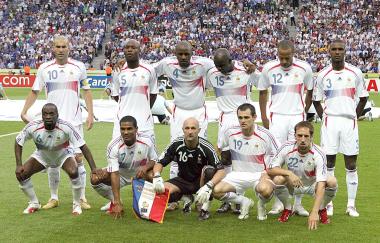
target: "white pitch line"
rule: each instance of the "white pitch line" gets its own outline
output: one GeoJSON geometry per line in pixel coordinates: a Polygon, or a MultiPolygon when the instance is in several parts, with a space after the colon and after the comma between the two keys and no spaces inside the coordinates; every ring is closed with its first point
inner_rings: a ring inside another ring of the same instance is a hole
{"type": "Polygon", "coordinates": [[[3,134],[5,135],[0,135],[0,138],[9,136],[14,135],[20,133],[18,132],[13,132],[15,133],[3,134]]]}

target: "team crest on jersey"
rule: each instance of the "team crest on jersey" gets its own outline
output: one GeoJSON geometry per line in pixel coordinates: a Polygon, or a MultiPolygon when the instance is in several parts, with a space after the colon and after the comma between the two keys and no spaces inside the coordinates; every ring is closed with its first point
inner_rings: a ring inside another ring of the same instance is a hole
{"type": "Polygon", "coordinates": [[[145,76],[143,75],[140,77],[143,79],[145,79],[145,76]]]}
{"type": "Polygon", "coordinates": [[[238,77],[235,79],[238,81],[240,81],[240,78],[238,77]]]}
{"type": "Polygon", "coordinates": [[[298,73],[295,73],[294,77],[297,78],[299,77],[298,73]]]}
{"type": "Polygon", "coordinates": [[[71,70],[70,73],[70,75],[73,75],[74,74],[71,70]]]}
{"type": "Polygon", "coordinates": [[[348,82],[351,82],[352,81],[351,78],[348,78],[348,82]]]}
{"type": "Polygon", "coordinates": [[[194,69],[192,72],[193,75],[197,73],[196,72],[194,69]]]}

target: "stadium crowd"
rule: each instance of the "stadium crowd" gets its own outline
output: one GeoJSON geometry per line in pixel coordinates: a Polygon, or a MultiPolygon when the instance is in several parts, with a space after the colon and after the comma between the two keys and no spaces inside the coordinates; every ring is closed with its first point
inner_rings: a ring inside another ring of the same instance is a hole
{"type": "Polygon", "coordinates": [[[292,38],[289,34],[290,17],[294,11],[296,23],[294,40],[298,50],[296,56],[310,63],[315,73],[328,63],[327,47],[329,40],[340,37],[347,41],[347,61],[360,67],[363,72],[378,72],[378,60],[380,59],[379,42],[380,19],[379,15],[380,2],[372,0],[348,0],[300,1],[299,8],[292,9],[298,5],[298,1],[280,0],[246,0],[242,1],[230,0],[217,1],[203,0],[185,0],[177,1],[167,0],[139,1],[97,0],[55,1],[25,0],[8,1],[0,0],[0,35],[1,47],[0,68],[20,68],[27,65],[33,68],[52,58],[48,45],[55,34],[69,35],[73,46],[71,57],[83,61],[88,67],[105,44],[105,59],[101,69],[117,61],[123,54],[122,49],[128,38],[140,40],[143,45],[142,58],[151,62],[157,61],[173,53],[173,48],[179,40],[189,40],[194,47],[194,55],[211,56],[213,51],[221,47],[228,47],[235,59],[247,58],[255,61],[259,66],[276,57],[276,46],[279,39],[292,38]],[[111,41],[104,43],[107,24],[111,24],[112,19],[116,22],[111,28],[111,41]],[[123,10],[117,14],[120,2],[123,10]]]}
{"type": "Polygon", "coordinates": [[[283,7],[283,1],[262,0],[248,1],[172,1],[132,1],[128,2],[125,10],[119,17],[117,23],[112,32],[112,41],[106,44],[106,57],[111,60],[120,54],[127,38],[139,39],[145,46],[142,57],[147,60],[155,61],[172,54],[175,43],[181,40],[189,40],[195,48],[195,54],[202,56],[211,56],[213,51],[221,47],[228,47],[235,59],[248,58],[262,64],[275,56],[275,48],[278,40],[288,37],[287,22],[287,9],[283,7]]]}
{"type": "Polygon", "coordinates": [[[295,39],[296,45],[299,50],[299,55],[301,59],[306,60],[311,63],[314,71],[319,71],[327,63],[329,58],[327,53],[329,41],[338,37],[340,37],[346,40],[347,55],[346,61],[357,66],[364,72],[378,72],[377,67],[380,56],[380,51],[378,47],[380,43],[379,35],[380,31],[380,2],[371,0],[352,0],[354,1],[340,0],[321,1],[313,0],[303,0],[298,15],[297,35],[295,39]]]}
{"type": "Polygon", "coordinates": [[[117,0],[104,0],[88,1],[82,0],[68,1],[62,0],[54,1],[26,0],[6,1],[0,0],[0,41],[2,44],[0,47],[0,68],[21,68],[27,65],[33,68],[37,67],[42,63],[53,58],[50,49],[50,44],[55,34],[62,34],[71,37],[72,49],[71,56],[76,59],[85,63],[88,68],[99,50],[101,50],[106,29],[106,25],[116,13],[118,4],[117,0]]]}

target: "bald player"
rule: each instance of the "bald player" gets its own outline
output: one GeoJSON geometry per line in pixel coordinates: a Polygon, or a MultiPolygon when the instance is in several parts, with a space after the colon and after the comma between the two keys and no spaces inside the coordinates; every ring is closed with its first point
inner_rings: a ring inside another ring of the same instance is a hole
{"type": "MultiPolygon", "coordinates": [[[[294,140],[294,127],[297,123],[306,119],[305,113],[310,109],[313,88],[312,71],[311,67],[308,63],[295,58],[294,57],[295,50],[294,45],[290,40],[283,40],[278,43],[277,49],[278,53],[278,58],[267,63],[264,66],[257,86],[260,91],[259,100],[261,115],[264,127],[269,128],[270,132],[274,135],[280,144],[282,144],[289,140],[294,140]],[[270,121],[267,115],[267,95],[269,87],[271,90],[271,102],[269,106],[270,121]],[[306,96],[304,103],[304,90],[307,89],[306,96]]],[[[295,213],[306,217],[310,214],[301,206],[301,199],[302,195],[295,196],[295,203],[293,209],[295,213]]],[[[277,198],[272,210],[268,213],[273,214],[277,214],[281,212],[283,208],[282,203],[277,198]]]]}
{"type": "MultiPolygon", "coordinates": [[[[82,114],[80,106],[80,88],[82,88],[84,98],[88,111],[88,115],[86,120],[87,130],[92,128],[94,120],[92,95],[90,89],[87,79],[87,74],[85,66],[82,62],[69,58],[70,44],[68,38],[64,36],[56,35],[53,41],[52,51],[55,58],[52,60],[44,63],[38,68],[36,78],[31,91],[26,99],[21,115],[22,120],[28,124],[31,120],[27,114],[29,108],[33,105],[42,89],[45,88],[47,100],[48,103],[52,103],[56,105],[60,113],[60,118],[71,123],[83,138],[82,114]]],[[[41,208],[48,209],[59,206],[58,195],[58,189],[60,178],[60,172],[59,168],[49,168],[48,173],[51,196],[47,204],[41,208]]],[[[86,177],[86,171],[83,162],[83,155],[81,149],[75,146],[76,160],[78,165],[78,169],[82,184],[81,189],[81,199],[80,204],[83,209],[88,209],[91,207],[87,202],[85,195],[86,177]]]]}
{"type": "MultiPolygon", "coordinates": [[[[184,121],[182,128],[185,135],[175,138],[162,154],[153,169],[154,176],[153,179],[153,187],[157,193],[163,193],[166,187],[170,193],[170,202],[175,202],[181,199],[184,195],[191,200],[184,200],[185,202],[183,210],[185,213],[190,212],[193,199],[193,194],[197,193],[197,198],[200,203],[204,203],[208,201],[211,195],[213,187],[225,176],[223,166],[219,160],[216,152],[211,143],[199,136],[200,128],[197,119],[193,118],[189,118],[184,121]],[[173,161],[178,163],[178,176],[172,178],[164,183],[160,174],[163,168],[173,161]]],[[[199,217],[202,220],[208,217],[208,212],[201,211],[199,217]]]]}
{"type": "Polygon", "coordinates": [[[130,39],[124,47],[124,51],[126,62],[117,75],[113,80],[113,84],[111,96],[118,102],[118,108],[117,117],[114,122],[113,138],[120,136],[120,127],[119,120],[125,116],[133,116],[137,121],[137,125],[139,128],[139,136],[149,138],[154,144],[155,142],[153,117],[151,111],[158,92],[158,87],[156,74],[154,68],[150,65],[143,63],[141,63],[139,58],[141,49],[140,44],[137,40],[130,39]]]}

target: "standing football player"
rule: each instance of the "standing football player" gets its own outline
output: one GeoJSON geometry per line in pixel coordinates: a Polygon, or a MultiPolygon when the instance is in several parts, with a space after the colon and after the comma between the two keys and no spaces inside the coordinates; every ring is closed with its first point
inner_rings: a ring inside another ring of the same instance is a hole
{"type": "MultiPolygon", "coordinates": [[[[80,107],[80,88],[82,87],[84,99],[88,110],[87,122],[87,130],[91,129],[94,121],[93,104],[92,96],[87,79],[87,74],[85,66],[82,62],[72,59],[68,57],[70,48],[69,40],[66,37],[58,35],[53,39],[53,51],[54,59],[44,63],[38,68],[36,78],[31,91],[26,99],[21,115],[22,120],[26,123],[31,122],[27,114],[28,110],[35,102],[41,90],[45,87],[47,102],[55,104],[60,112],[60,118],[71,123],[83,138],[82,113],[80,107]]],[[[60,178],[60,172],[59,168],[49,168],[48,173],[51,196],[47,204],[42,207],[44,209],[50,209],[59,206],[58,195],[58,189],[60,178]]],[[[78,169],[82,184],[81,189],[81,205],[83,209],[87,209],[91,208],[87,201],[85,196],[86,176],[86,171],[83,162],[83,155],[80,149],[76,146],[75,150],[78,169]]]]}
{"type": "MultiPolygon", "coordinates": [[[[305,115],[310,107],[312,101],[313,83],[311,66],[306,62],[294,58],[295,49],[293,43],[288,40],[283,40],[278,43],[277,52],[278,50],[278,59],[268,62],[264,66],[257,86],[260,91],[259,100],[261,115],[264,127],[269,128],[270,131],[276,138],[281,145],[288,140],[294,139],[294,126],[299,122],[305,120],[305,115]],[[271,88],[271,102],[269,107],[270,117],[270,122],[268,118],[266,110],[268,88],[271,88]],[[305,101],[303,101],[305,88],[307,91],[305,101]]],[[[301,204],[302,195],[295,196],[294,213],[304,216],[308,216],[308,213],[301,204]]],[[[282,211],[283,207],[276,197],[275,202],[269,214],[277,214],[282,211]]]]}
{"type": "MultiPolygon", "coordinates": [[[[359,140],[357,119],[363,111],[369,95],[366,89],[364,78],[360,69],[350,64],[345,62],[345,56],[346,46],[344,41],[340,40],[333,40],[329,47],[329,52],[331,59],[331,64],[326,67],[318,74],[315,85],[313,97],[313,101],[318,115],[322,120],[321,131],[321,145],[327,156],[327,161],[328,173],[333,177],[335,166],[337,152],[343,153],[345,162],[346,174],[346,180],[348,197],[346,213],[353,218],[359,216],[355,206],[355,202],[358,185],[358,176],[356,163],[359,152],[359,140]],[[324,100],[325,107],[322,109],[321,100],[324,100]],[[356,106],[356,99],[360,99],[356,106]]],[[[331,203],[328,208],[328,214],[333,216],[333,208],[331,203]]]]}

